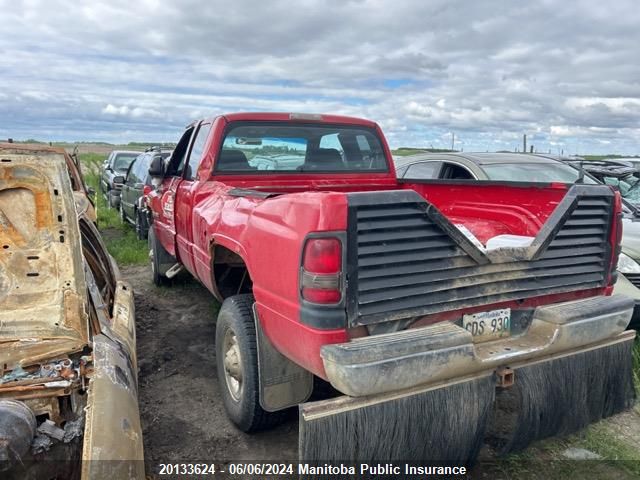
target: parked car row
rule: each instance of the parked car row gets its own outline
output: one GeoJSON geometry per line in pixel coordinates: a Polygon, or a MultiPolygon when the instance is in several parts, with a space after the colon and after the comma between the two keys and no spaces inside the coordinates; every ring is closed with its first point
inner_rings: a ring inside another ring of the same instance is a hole
{"type": "Polygon", "coordinates": [[[151,189],[151,177],[148,172],[152,159],[156,156],[165,161],[172,154],[171,150],[165,150],[158,147],[151,147],[142,152],[113,151],[103,164],[103,170],[101,176],[101,182],[108,206],[119,210],[120,219],[124,223],[134,226],[137,238],[142,240],[147,238],[149,227],[145,196],[151,189]]]}
{"type": "Polygon", "coordinates": [[[120,191],[127,172],[131,164],[140,153],[136,151],[131,151],[113,150],[103,163],[100,178],[99,188],[107,203],[110,208],[117,208],[119,204],[120,191]]]}

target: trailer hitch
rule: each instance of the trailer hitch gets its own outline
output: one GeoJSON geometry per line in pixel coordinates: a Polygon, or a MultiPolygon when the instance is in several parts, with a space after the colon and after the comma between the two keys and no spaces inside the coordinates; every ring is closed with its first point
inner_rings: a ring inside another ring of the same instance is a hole
{"type": "Polygon", "coordinates": [[[514,383],[515,378],[514,377],[514,371],[507,367],[499,367],[496,371],[496,381],[497,387],[502,388],[507,388],[511,387],[514,383]]]}

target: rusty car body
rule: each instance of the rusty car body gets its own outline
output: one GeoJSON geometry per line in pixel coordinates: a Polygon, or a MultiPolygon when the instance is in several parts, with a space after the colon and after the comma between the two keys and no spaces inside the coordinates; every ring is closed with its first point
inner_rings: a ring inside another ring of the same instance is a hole
{"type": "Polygon", "coordinates": [[[95,224],[97,221],[97,216],[95,206],[92,198],[92,190],[87,187],[83,178],[79,163],[75,158],[75,154],[71,155],[62,147],[51,146],[43,144],[28,144],[6,143],[0,143],[0,148],[4,152],[28,152],[32,154],[37,154],[38,152],[49,153],[55,153],[64,156],[67,171],[70,179],[77,210],[95,224]]]}
{"type": "Polygon", "coordinates": [[[78,195],[74,195],[67,162],[62,152],[38,146],[17,146],[0,144],[0,476],[4,478],[41,478],[46,471],[46,478],[144,478],[143,450],[137,399],[137,378],[133,292],[129,284],[121,280],[115,263],[108,253],[94,224],[82,208],[77,208],[78,195]]]}

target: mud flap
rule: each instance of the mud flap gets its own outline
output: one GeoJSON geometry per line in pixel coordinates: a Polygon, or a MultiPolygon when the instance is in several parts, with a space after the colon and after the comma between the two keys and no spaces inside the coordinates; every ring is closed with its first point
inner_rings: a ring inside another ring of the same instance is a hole
{"type": "Polygon", "coordinates": [[[635,394],[633,381],[632,362],[633,336],[625,341],[594,349],[514,368],[514,384],[510,389],[497,389],[495,414],[490,424],[486,442],[499,453],[508,453],[522,450],[535,440],[572,433],[602,419],[630,408],[634,404],[635,394]]]}
{"type": "Polygon", "coordinates": [[[334,399],[301,405],[299,412],[299,454],[301,462],[321,464],[328,461],[361,462],[375,463],[386,462],[419,462],[427,459],[433,463],[462,465],[472,463],[481,447],[494,399],[495,379],[492,372],[483,376],[444,384],[426,389],[359,398],[345,396],[334,399]]]}
{"type": "Polygon", "coordinates": [[[594,422],[630,408],[635,400],[632,365],[633,335],[626,335],[611,342],[509,366],[515,382],[502,382],[507,388],[495,387],[499,378],[493,370],[474,377],[445,382],[426,388],[360,397],[344,396],[325,401],[308,403],[300,406],[299,456],[302,462],[319,464],[338,461],[358,463],[401,462],[427,462],[437,464],[473,465],[481,446],[486,443],[499,454],[522,450],[535,440],[572,433],[594,422]]]}
{"type": "Polygon", "coordinates": [[[261,407],[268,412],[274,412],[303,403],[309,398],[313,390],[313,375],[287,358],[275,349],[269,340],[264,334],[259,321],[257,311],[254,304],[253,308],[256,330],[258,361],[260,394],[259,398],[261,407]]]}

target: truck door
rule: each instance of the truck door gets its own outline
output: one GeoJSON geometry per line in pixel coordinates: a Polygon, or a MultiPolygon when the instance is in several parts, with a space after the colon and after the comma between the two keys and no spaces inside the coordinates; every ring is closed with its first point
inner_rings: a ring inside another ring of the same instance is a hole
{"type": "Polygon", "coordinates": [[[122,187],[121,194],[121,208],[128,218],[134,218],[133,213],[133,207],[132,200],[133,194],[132,190],[139,181],[138,176],[139,167],[143,162],[144,154],[137,157],[129,167],[125,177],[125,181],[122,187]]]}
{"type": "Polygon", "coordinates": [[[175,208],[176,192],[182,179],[183,173],[185,167],[188,150],[195,127],[190,125],[186,130],[176,146],[167,166],[165,175],[163,179],[162,184],[155,194],[151,196],[154,227],[153,227],[158,239],[169,254],[178,257],[178,252],[175,246],[175,240],[176,230],[174,212],[175,208]]]}
{"type": "Polygon", "coordinates": [[[211,128],[211,122],[201,123],[195,133],[195,137],[188,155],[182,181],[178,187],[174,206],[176,230],[176,244],[180,261],[192,274],[197,276],[195,265],[194,251],[193,247],[197,232],[198,226],[193,223],[194,194],[201,182],[197,177],[198,169],[206,150],[206,146],[211,128]]]}

